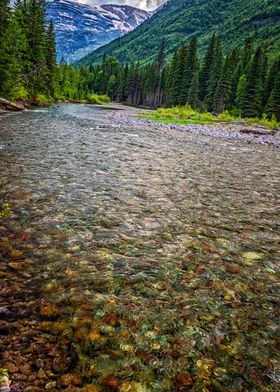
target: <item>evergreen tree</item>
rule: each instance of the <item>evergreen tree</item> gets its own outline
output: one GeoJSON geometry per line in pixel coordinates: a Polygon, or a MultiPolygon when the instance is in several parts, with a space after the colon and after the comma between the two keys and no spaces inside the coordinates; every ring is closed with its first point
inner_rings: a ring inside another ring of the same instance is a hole
{"type": "Polygon", "coordinates": [[[166,84],[165,103],[168,106],[173,106],[174,104],[174,94],[175,96],[173,89],[175,82],[175,71],[177,62],[178,54],[179,53],[175,52],[172,59],[171,65],[167,66],[166,71],[167,77],[166,84]]]}
{"type": "Polygon", "coordinates": [[[12,18],[7,26],[5,34],[5,39],[1,39],[0,44],[0,94],[9,98],[15,98],[15,89],[19,92],[20,96],[18,98],[26,99],[27,95],[22,78],[22,71],[23,67],[22,60],[22,51],[24,50],[26,42],[16,18],[12,18]]]}
{"type": "Polygon", "coordinates": [[[26,23],[28,27],[27,36],[29,46],[30,50],[30,60],[32,67],[33,72],[30,78],[30,88],[32,97],[35,98],[37,93],[44,93],[46,90],[47,79],[46,56],[46,37],[45,14],[45,0],[30,0],[27,4],[27,19],[26,23]]]}
{"type": "Polygon", "coordinates": [[[159,69],[163,69],[162,68],[164,64],[165,58],[165,42],[163,38],[162,38],[160,42],[160,44],[157,59],[157,65],[159,69]]]}
{"type": "Polygon", "coordinates": [[[46,56],[47,76],[48,80],[47,87],[48,92],[50,96],[55,97],[56,85],[56,47],[54,29],[53,22],[51,21],[48,28],[46,42],[46,56]]]}
{"type": "Polygon", "coordinates": [[[188,91],[187,91],[183,88],[184,80],[184,73],[186,65],[187,45],[185,45],[180,48],[176,57],[176,60],[173,77],[173,83],[171,89],[171,91],[172,101],[174,105],[184,105],[187,101],[187,97],[188,91]]]}
{"type": "Polygon", "coordinates": [[[206,51],[201,71],[200,80],[200,97],[202,101],[205,99],[207,93],[208,85],[212,68],[213,66],[215,49],[216,45],[216,41],[217,39],[216,34],[213,34],[210,41],[206,51]]]}
{"type": "Polygon", "coordinates": [[[247,74],[249,70],[251,59],[252,58],[254,45],[253,44],[253,40],[251,37],[246,40],[243,50],[240,65],[241,71],[240,69],[240,74],[247,74]]]}
{"type": "Polygon", "coordinates": [[[280,72],[278,69],[278,74],[276,77],[273,89],[272,89],[268,103],[265,112],[271,119],[274,115],[275,119],[280,122],[280,72]]]}
{"type": "Polygon", "coordinates": [[[246,75],[242,75],[239,80],[238,87],[237,85],[236,102],[238,108],[239,108],[243,107],[243,103],[245,98],[245,93],[246,89],[247,81],[246,75]]]}
{"type": "Polygon", "coordinates": [[[271,66],[270,66],[266,76],[264,90],[263,100],[264,102],[264,106],[266,106],[270,97],[272,91],[274,86],[275,80],[276,80],[275,75],[277,75],[278,71],[280,68],[280,56],[273,61],[273,62],[271,66]]]}
{"type": "Polygon", "coordinates": [[[232,68],[232,64],[231,62],[232,60],[230,56],[228,56],[225,61],[224,64],[222,71],[221,76],[218,83],[214,98],[214,104],[213,108],[216,113],[221,113],[224,111],[225,107],[229,100],[231,91],[231,82],[232,68]]]}
{"type": "Polygon", "coordinates": [[[199,73],[200,72],[196,71],[193,76],[193,78],[189,89],[188,96],[188,102],[190,106],[196,109],[200,109],[201,107],[201,103],[199,99],[199,73]]]}
{"type": "Polygon", "coordinates": [[[263,86],[263,82],[262,78],[263,74],[263,51],[261,47],[258,47],[256,50],[252,60],[247,78],[247,82],[245,88],[244,98],[242,104],[241,110],[244,117],[259,117],[262,113],[262,106],[263,86]]]}
{"type": "Polygon", "coordinates": [[[206,107],[210,111],[214,110],[214,100],[219,81],[221,76],[221,72],[223,61],[223,57],[221,44],[221,40],[219,36],[217,36],[214,43],[213,56],[210,69],[209,78],[207,85],[205,100],[206,107]]]}
{"type": "Polygon", "coordinates": [[[7,29],[10,20],[11,14],[11,10],[9,6],[10,1],[8,0],[1,0],[0,3],[0,39],[5,35],[6,27],[7,29]]]}
{"type": "Polygon", "coordinates": [[[190,43],[187,49],[186,58],[184,66],[183,80],[181,88],[181,94],[183,95],[184,99],[184,103],[188,102],[188,96],[189,92],[194,76],[198,69],[197,47],[197,39],[195,36],[190,42],[190,43]]]}

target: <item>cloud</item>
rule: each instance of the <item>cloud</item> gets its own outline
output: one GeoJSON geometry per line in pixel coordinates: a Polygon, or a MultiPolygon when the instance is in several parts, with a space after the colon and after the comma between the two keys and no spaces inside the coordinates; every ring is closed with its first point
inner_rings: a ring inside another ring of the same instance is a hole
{"type": "Polygon", "coordinates": [[[124,4],[147,10],[153,10],[163,4],[166,0],[75,0],[78,2],[91,5],[104,4],[120,4],[120,5],[124,4]]]}

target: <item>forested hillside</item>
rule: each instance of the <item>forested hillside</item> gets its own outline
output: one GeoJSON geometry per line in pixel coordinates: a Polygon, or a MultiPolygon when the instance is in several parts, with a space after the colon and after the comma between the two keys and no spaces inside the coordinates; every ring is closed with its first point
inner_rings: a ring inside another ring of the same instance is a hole
{"type": "Polygon", "coordinates": [[[79,64],[88,65],[101,61],[103,54],[112,55],[122,62],[139,61],[144,64],[154,59],[160,39],[165,38],[167,54],[168,57],[185,42],[189,41],[192,36],[197,36],[199,40],[199,52],[204,49],[211,35],[215,32],[219,32],[222,36],[227,51],[238,45],[242,45],[247,37],[251,37],[255,41],[260,43],[267,39],[269,53],[275,53],[279,47],[280,39],[280,5],[278,0],[194,0],[171,0],[156,14],[133,31],[123,37],[117,39],[107,45],[98,49],[80,61],[79,64]]]}
{"type": "Polygon", "coordinates": [[[198,55],[198,43],[197,38],[193,38],[189,43],[182,46],[174,55],[171,63],[165,64],[164,40],[160,44],[155,61],[146,66],[140,66],[138,62],[127,65],[120,64],[115,58],[103,58],[102,64],[95,67],[91,66],[90,69],[92,76],[91,88],[100,94],[108,94],[114,100],[121,102],[126,102],[132,105],[143,105],[155,108],[162,106],[170,107],[188,105],[202,112],[209,111],[218,114],[228,109],[232,115],[253,118],[265,116],[276,119],[280,122],[280,57],[270,61],[268,54],[268,44],[263,42],[262,46],[254,44],[252,39],[248,39],[244,47],[237,47],[227,54],[224,53],[221,37],[215,34],[210,39],[204,58],[200,61],[198,55]]]}

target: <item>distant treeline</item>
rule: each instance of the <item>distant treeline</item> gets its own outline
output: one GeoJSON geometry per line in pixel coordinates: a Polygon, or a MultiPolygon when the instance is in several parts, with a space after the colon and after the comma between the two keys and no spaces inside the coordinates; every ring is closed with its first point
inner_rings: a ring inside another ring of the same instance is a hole
{"type": "Polygon", "coordinates": [[[244,117],[261,117],[264,113],[269,117],[275,116],[278,121],[280,120],[280,56],[272,62],[266,54],[266,44],[255,47],[252,40],[248,40],[242,48],[237,48],[226,55],[223,54],[223,47],[221,37],[214,34],[210,41],[206,52],[202,61],[199,60],[197,52],[197,39],[193,38],[190,43],[182,46],[174,55],[171,64],[165,64],[164,41],[160,42],[157,61],[143,67],[136,63],[123,65],[114,58],[103,58],[102,64],[89,68],[91,82],[88,87],[98,94],[107,94],[113,100],[130,104],[148,106],[154,108],[165,106],[183,105],[188,104],[197,109],[220,113],[227,109],[244,117]]]}

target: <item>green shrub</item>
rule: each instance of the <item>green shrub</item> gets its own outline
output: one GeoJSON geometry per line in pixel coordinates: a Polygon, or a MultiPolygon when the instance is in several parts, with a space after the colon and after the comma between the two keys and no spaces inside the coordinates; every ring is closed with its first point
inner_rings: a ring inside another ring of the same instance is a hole
{"type": "Polygon", "coordinates": [[[225,111],[217,116],[213,116],[210,112],[200,112],[194,109],[188,105],[183,106],[178,106],[170,108],[160,108],[153,112],[151,112],[143,117],[158,121],[161,121],[171,123],[179,123],[184,124],[188,123],[201,124],[208,124],[222,122],[228,122],[233,123],[242,120],[248,123],[248,125],[254,126],[257,125],[262,125],[268,128],[274,129],[275,128],[280,128],[280,123],[276,121],[275,117],[269,119],[265,114],[261,119],[257,118],[246,118],[242,119],[240,115],[240,111],[234,107],[229,111],[225,111]]]}
{"type": "Polygon", "coordinates": [[[38,94],[35,101],[40,105],[46,105],[50,104],[54,102],[54,99],[53,98],[43,94],[38,94]]]}
{"type": "Polygon", "coordinates": [[[21,101],[25,102],[29,100],[29,95],[27,91],[23,86],[19,85],[17,86],[15,86],[9,94],[8,98],[12,101],[21,101]]]}
{"type": "Polygon", "coordinates": [[[110,103],[110,98],[108,96],[104,95],[91,94],[87,97],[87,101],[90,103],[95,104],[106,104],[110,103]]]}

